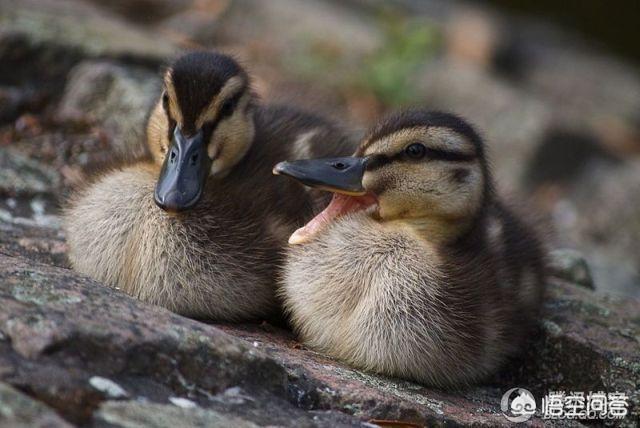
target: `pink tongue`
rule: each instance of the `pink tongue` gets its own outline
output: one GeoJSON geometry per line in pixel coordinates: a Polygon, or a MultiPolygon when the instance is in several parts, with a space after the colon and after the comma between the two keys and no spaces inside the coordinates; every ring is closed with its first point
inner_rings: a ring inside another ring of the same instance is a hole
{"type": "Polygon", "coordinates": [[[322,228],[340,216],[350,213],[366,209],[371,206],[377,203],[376,199],[373,195],[355,196],[351,196],[343,194],[334,193],[332,200],[327,207],[304,226],[295,231],[289,239],[289,244],[295,245],[306,242],[313,238],[322,228]]]}

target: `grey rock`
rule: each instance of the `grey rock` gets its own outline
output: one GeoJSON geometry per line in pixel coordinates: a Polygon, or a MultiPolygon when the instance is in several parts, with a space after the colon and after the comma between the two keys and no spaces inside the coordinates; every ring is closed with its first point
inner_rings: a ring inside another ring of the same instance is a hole
{"type": "Polygon", "coordinates": [[[133,21],[148,23],[154,22],[179,12],[192,6],[193,0],[111,0],[107,2],[100,0],[89,0],[93,3],[100,7],[111,11],[133,21]]]}
{"type": "Polygon", "coordinates": [[[311,46],[318,44],[335,49],[342,55],[355,59],[379,46],[382,40],[380,29],[365,17],[339,2],[322,1],[316,2],[299,2],[292,0],[277,0],[266,2],[258,0],[240,0],[232,2],[219,18],[219,26],[216,32],[217,40],[235,43],[254,43],[268,37],[269,44],[262,46],[269,51],[279,51],[286,55],[285,58],[296,52],[305,51],[311,46]]]}
{"type": "MultiPolygon", "coordinates": [[[[151,34],[137,27],[129,25],[111,15],[102,12],[86,2],[73,0],[1,0],[0,5],[0,22],[2,30],[0,34],[0,46],[7,50],[9,46],[1,44],[12,37],[21,36],[32,47],[61,47],[70,51],[77,50],[79,54],[89,57],[129,58],[158,63],[174,53],[174,45],[156,34],[151,34]]],[[[42,58],[48,60],[53,58],[42,58]]]]}
{"type": "Polygon", "coordinates": [[[66,254],[67,246],[60,228],[60,220],[56,217],[47,215],[40,217],[25,217],[17,215],[0,208],[0,253],[6,255],[24,257],[37,262],[63,267],[68,267],[66,254]]]}
{"type": "Polygon", "coordinates": [[[40,99],[54,99],[59,96],[63,87],[60,82],[64,81],[69,70],[82,59],[105,58],[143,65],[154,70],[175,54],[176,48],[171,41],[160,34],[153,34],[144,29],[132,25],[115,16],[81,0],[0,0],[0,61],[4,65],[0,70],[0,81],[3,85],[32,86],[40,99]]]}
{"type": "Polygon", "coordinates": [[[71,425],[58,416],[54,411],[43,404],[33,399],[5,383],[0,382],[0,426],[4,427],[19,428],[64,428],[71,427],[71,425]]]}
{"type": "Polygon", "coordinates": [[[148,427],[168,428],[179,427],[192,428],[203,427],[216,427],[225,428],[229,427],[250,428],[269,426],[305,428],[312,428],[331,427],[342,428],[371,427],[356,418],[339,412],[327,411],[316,411],[306,412],[289,405],[279,405],[275,403],[245,403],[235,406],[226,406],[215,403],[208,408],[196,407],[183,408],[175,405],[155,403],[144,400],[130,401],[108,401],[103,403],[94,415],[92,425],[96,427],[106,426],[127,428],[148,427]]]}
{"type": "Polygon", "coordinates": [[[138,68],[120,66],[109,62],[98,62],[89,61],[81,63],[71,70],[64,93],[59,105],[58,114],[61,119],[72,120],[83,118],[100,124],[108,134],[118,156],[136,156],[144,153],[144,131],[147,117],[153,103],[160,94],[160,80],[158,75],[138,68]]]}
{"type": "Polygon", "coordinates": [[[593,275],[600,291],[622,293],[640,297],[640,255],[637,244],[640,240],[640,163],[635,159],[614,167],[606,165],[595,166],[588,174],[583,174],[567,192],[565,197],[557,201],[552,208],[553,218],[560,236],[565,245],[578,248],[587,256],[593,269],[593,275]]]}
{"type": "Polygon", "coordinates": [[[578,251],[570,249],[560,249],[550,252],[549,257],[550,262],[549,267],[552,275],[558,278],[562,279],[589,289],[595,289],[595,287],[589,266],[583,255],[578,251]]]}
{"type": "MultiPolygon", "coordinates": [[[[637,318],[640,311],[640,300],[621,296],[599,295],[588,289],[564,283],[552,282],[548,289],[540,335],[526,350],[524,356],[514,364],[513,370],[504,372],[513,376],[507,382],[520,386],[525,385],[536,393],[552,391],[622,391],[629,396],[629,415],[621,422],[621,426],[636,426],[640,421],[640,325],[637,318]]],[[[504,377],[501,382],[507,381],[504,377]]]]}
{"type": "MultiPolygon", "coordinates": [[[[183,318],[159,308],[150,307],[70,271],[0,254],[0,304],[3,308],[0,318],[0,380],[29,391],[30,395],[52,407],[72,423],[85,424],[91,422],[95,410],[107,399],[115,384],[128,395],[137,399],[166,404],[171,397],[185,397],[215,412],[204,416],[214,418],[217,412],[231,419],[238,417],[252,421],[285,426],[315,426],[314,420],[326,421],[328,426],[359,426],[358,419],[333,412],[309,413],[297,408],[287,400],[287,375],[283,366],[251,345],[232,337],[212,326],[183,318]]],[[[193,421],[199,421],[198,410],[173,407],[167,414],[191,412],[193,421]]]]}
{"type": "Polygon", "coordinates": [[[169,32],[184,41],[191,44],[197,44],[205,46],[210,46],[214,45],[220,36],[219,22],[220,18],[218,15],[208,10],[186,9],[169,17],[159,24],[164,30],[169,32]]]}
{"type": "Polygon", "coordinates": [[[175,406],[152,403],[141,403],[133,401],[125,402],[105,402],[96,413],[95,419],[98,426],[103,422],[115,427],[130,428],[146,427],[167,428],[181,427],[188,428],[223,427],[256,428],[260,426],[240,418],[222,414],[217,411],[199,408],[183,409],[175,406]]]}
{"type": "Polygon", "coordinates": [[[29,158],[10,148],[0,148],[0,193],[19,195],[33,195],[52,192],[60,184],[60,177],[58,172],[49,166],[36,160],[29,158]]]}
{"type": "Polygon", "coordinates": [[[553,112],[544,101],[492,75],[482,68],[441,58],[427,63],[418,75],[416,84],[420,91],[420,97],[425,100],[430,109],[453,111],[466,118],[476,126],[485,139],[489,155],[497,181],[507,192],[519,191],[522,166],[527,164],[535,153],[535,141],[541,140],[551,120],[553,112]]]}
{"type": "Polygon", "coordinates": [[[583,129],[572,130],[566,127],[561,129],[548,129],[542,139],[537,142],[534,155],[528,162],[521,176],[527,189],[532,190],[553,186],[565,189],[572,184],[579,182],[582,177],[590,171],[602,167],[612,169],[623,161],[615,156],[604,146],[598,136],[583,129]]]}
{"type": "Polygon", "coordinates": [[[44,100],[40,93],[29,87],[5,86],[0,86],[0,123],[10,122],[16,119],[25,111],[36,111],[43,107],[44,100]]]}
{"type": "Polygon", "coordinates": [[[114,399],[121,398],[125,398],[130,395],[119,385],[115,382],[109,379],[103,377],[97,376],[92,376],[89,380],[90,385],[99,391],[105,394],[106,397],[114,399]]]}
{"type": "Polygon", "coordinates": [[[184,408],[193,408],[197,407],[197,403],[193,401],[186,398],[180,397],[169,397],[169,402],[179,407],[184,408]]]}
{"type": "Polygon", "coordinates": [[[530,90],[541,94],[565,116],[563,119],[570,120],[577,124],[592,124],[602,118],[617,117],[626,121],[635,118],[640,110],[640,78],[634,67],[599,51],[591,49],[551,31],[545,31],[531,26],[523,30],[520,39],[528,45],[523,47],[527,55],[527,63],[524,69],[523,82],[530,90]]]}
{"type": "MultiPolygon", "coordinates": [[[[501,372],[493,382],[463,391],[440,391],[403,381],[361,372],[299,346],[292,334],[268,325],[209,326],[144,304],[68,270],[52,267],[19,257],[0,256],[0,334],[0,380],[28,391],[31,396],[60,412],[67,420],[80,424],[128,426],[164,413],[168,421],[181,417],[194,426],[206,422],[230,420],[248,424],[286,426],[359,426],[363,420],[388,419],[431,425],[463,425],[508,426],[499,409],[500,396],[515,385],[530,388],[538,398],[552,389],[585,391],[607,388],[629,393],[632,416],[637,419],[640,352],[639,300],[598,296],[583,288],[564,282],[552,282],[539,337],[532,337],[526,356],[501,372]],[[124,390],[132,401],[108,403],[108,394],[91,384],[90,378],[106,378],[124,390]],[[190,401],[196,406],[182,407],[172,404],[177,396],[190,401]]],[[[534,425],[541,425],[542,420],[534,419],[534,425]]]]}
{"type": "MultiPolygon", "coordinates": [[[[227,326],[223,329],[250,342],[285,364],[293,381],[291,399],[306,408],[340,408],[358,416],[409,421],[430,426],[450,424],[492,426],[512,426],[501,414],[499,407],[501,395],[510,388],[518,386],[530,389],[538,400],[550,391],[619,391],[629,395],[629,416],[626,422],[629,427],[640,421],[640,325],[636,316],[640,311],[640,300],[593,294],[591,290],[561,281],[551,280],[538,334],[532,334],[523,356],[514,360],[489,383],[463,391],[447,392],[354,370],[316,353],[300,348],[293,338],[276,329],[268,330],[247,326],[227,326]]],[[[535,418],[530,421],[536,426],[542,426],[542,420],[535,418]]],[[[577,426],[575,422],[566,421],[567,426],[577,426]]]]}
{"type": "Polygon", "coordinates": [[[24,95],[16,87],[0,87],[0,122],[3,122],[14,119],[19,115],[19,111],[22,107],[24,95]]]}

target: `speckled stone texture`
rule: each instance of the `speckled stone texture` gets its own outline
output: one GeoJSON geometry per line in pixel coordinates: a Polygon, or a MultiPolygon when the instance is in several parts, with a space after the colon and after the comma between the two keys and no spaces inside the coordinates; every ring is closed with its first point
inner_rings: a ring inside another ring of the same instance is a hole
{"type": "MultiPolygon", "coordinates": [[[[69,270],[41,263],[47,260],[28,246],[0,244],[0,380],[53,410],[70,424],[131,426],[135,421],[153,424],[161,414],[165,420],[183,420],[187,427],[228,422],[240,426],[358,426],[371,420],[394,420],[432,425],[452,425],[509,426],[498,407],[502,393],[513,386],[528,387],[538,398],[549,390],[584,391],[604,389],[629,393],[636,422],[638,409],[640,377],[640,302],[598,297],[589,290],[560,280],[552,282],[539,334],[532,339],[525,356],[513,362],[487,385],[453,392],[435,390],[412,383],[357,371],[301,346],[290,332],[268,324],[215,326],[177,316],[165,310],[148,306],[69,270]],[[125,392],[116,396],[90,380],[95,377],[109,379],[125,392]]],[[[536,427],[544,424],[538,416],[530,422],[536,427]]]]}

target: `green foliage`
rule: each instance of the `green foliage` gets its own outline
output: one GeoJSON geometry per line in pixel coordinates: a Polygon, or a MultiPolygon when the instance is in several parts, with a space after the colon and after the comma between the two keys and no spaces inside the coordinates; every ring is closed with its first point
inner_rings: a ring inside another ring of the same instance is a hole
{"type": "Polygon", "coordinates": [[[385,39],[383,45],[375,52],[365,59],[359,81],[369,90],[384,104],[391,106],[401,106],[411,101],[415,93],[413,78],[416,72],[433,54],[437,45],[437,35],[435,29],[424,21],[411,21],[395,16],[385,16],[381,23],[384,29],[385,39]]]}
{"type": "Polygon", "coordinates": [[[333,45],[330,40],[306,40],[301,43],[291,56],[287,58],[285,66],[305,79],[314,80],[321,79],[324,85],[332,86],[344,93],[352,93],[357,92],[371,94],[383,105],[394,107],[405,105],[415,99],[415,76],[420,67],[434,55],[439,42],[438,34],[434,26],[423,20],[410,19],[387,11],[374,23],[382,29],[382,40],[380,45],[375,51],[356,57],[350,56],[342,46],[333,45]]]}

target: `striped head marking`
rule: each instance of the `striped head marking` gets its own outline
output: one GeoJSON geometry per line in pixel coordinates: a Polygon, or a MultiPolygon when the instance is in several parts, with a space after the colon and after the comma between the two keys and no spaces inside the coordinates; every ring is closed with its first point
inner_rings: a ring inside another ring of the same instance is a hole
{"type": "Polygon", "coordinates": [[[489,179],[482,141],[470,125],[456,116],[445,113],[412,110],[390,116],[378,124],[369,134],[355,154],[368,160],[362,183],[365,190],[376,195],[378,199],[380,218],[385,219],[416,218],[436,218],[446,220],[464,219],[473,216],[481,206],[487,195],[489,179]]]}
{"type": "Polygon", "coordinates": [[[215,52],[193,52],[185,55],[176,60],[165,73],[163,92],[150,117],[147,130],[148,146],[156,162],[163,165],[156,190],[156,201],[164,210],[179,211],[189,208],[198,201],[208,177],[223,177],[242,159],[249,149],[254,139],[253,100],[248,74],[231,57],[215,52]]]}

